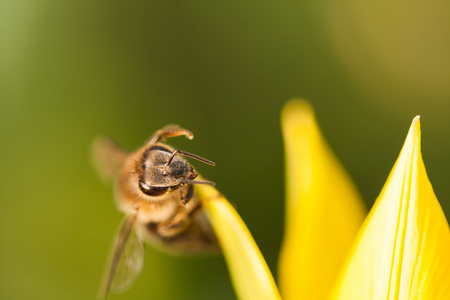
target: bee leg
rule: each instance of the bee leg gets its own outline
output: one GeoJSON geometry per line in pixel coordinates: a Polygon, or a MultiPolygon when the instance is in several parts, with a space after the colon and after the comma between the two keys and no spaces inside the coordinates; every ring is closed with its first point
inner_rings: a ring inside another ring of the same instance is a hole
{"type": "Polygon", "coordinates": [[[170,221],[163,223],[159,224],[158,231],[161,235],[166,236],[177,234],[188,226],[194,214],[200,210],[202,205],[200,202],[195,202],[193,206],[192,206],[187,210],[180,212],[173,217],[170,221]]]}
{"type": "Polygon", "coordinates": [[[171,220],[167,222],[158,224],[159,225],[157,229],[158,236],[159,235],[164,237],[168,237],[176,235],[181,232],[189,225],[190,221],[189,217],[188,219],[188,214],[178,214],[171,220]]]}
{"type": "Polygon", "coordinates": [[[183,218],[177,214],[172,220],[174,222],[166,222],[163,224],[157,224],[153,236],[161,242],[161,246],[165,246],[166,249],[175,253],[193,253],[216,252],[220,251],[220,246],[211,225],[202,210],[203,205],[194,197],[188,204],[189,211],[183,211],[183,218]]]}
{"type": "Polygon", "coordinates": [[[185,194],[183,191],[182,196],[182,197],[181,201],[183,205],[186,205],[192,197],[193,195],[194,190],[193,185],[189,185],[187,189],[185,190],[185,194]]]}
{"type": "Polygon", "coordinates": [[[183,135],[187,137],[189,139],[193,139],[193,134],[191,131],[181,128],[177,125],[169,125],[155,132],[148,143],[148,145],[154,144],[158,142],[163,141],[167,138],[180,136],[183,135]]]}

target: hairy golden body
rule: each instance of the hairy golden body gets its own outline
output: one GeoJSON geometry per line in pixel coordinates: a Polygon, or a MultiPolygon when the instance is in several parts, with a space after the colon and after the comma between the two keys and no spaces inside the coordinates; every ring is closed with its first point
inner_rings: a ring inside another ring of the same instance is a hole
{"type": "Polygon", "coordinates": [[[128,153],[119,147],[109,139],[101,138],[94,143],[95,164],[103,178],[115,178],[116,200],[118,207],[126,216],[118,236],[108,270],[105,276],[104,283],[99,295],[100,299],[106,299],[111,286],[117,290],[124,290],[133,282],[142,268],[144,248],[141,239],[146,238],[151,244],[172,252],[194,252],[217,251],[219,246],[211,227],[202,210],[201,203],[195,195],[193,187],[197,184],[206,184],[213,185],[213,182],[194,180],[198,175],[195,170],[181,155],[193,158],[213,166],[214,163],[196,155],[175,149],[159,142],[166,138],[183,135],[193,139],[192,133],[175,125],[170,125],[156,132],[145,146],[132,153],[128,153]]]}

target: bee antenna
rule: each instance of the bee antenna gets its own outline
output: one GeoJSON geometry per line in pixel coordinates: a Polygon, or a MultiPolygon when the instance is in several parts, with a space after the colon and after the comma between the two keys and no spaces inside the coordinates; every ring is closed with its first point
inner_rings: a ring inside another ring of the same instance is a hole
{"type": "Polygon", "coordinates": [[[215,186],[215,182],[209,181],[203,181],[191,180],[183,179],[179,179],[178,181],[183,183],[192,184],[202,184],[206,185],[215,186]]]}
{"type": "Polygon", "coordinates": [[[195,159],[209,165],[214,166],[215,166],[215,163],[211,161],[194,154],[189,153],[184,151],[178,150],[174,150],[169,159],[165,164],[165,166],[169,166],[169,165],[177,153],[181,154],[181,155],[195,159]]]}

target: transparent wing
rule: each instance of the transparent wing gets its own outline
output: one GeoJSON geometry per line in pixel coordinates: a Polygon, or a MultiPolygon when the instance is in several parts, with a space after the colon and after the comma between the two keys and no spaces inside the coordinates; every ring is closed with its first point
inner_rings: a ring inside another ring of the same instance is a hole
{"type": "Polygon", "coordinates": [[[108,181],[114,178],[120,171],[129,153],[123,149],[110,139],[105,137],[97,137],[92,144],[92,154],[93,164],[96,170],[101,177],[104,181],[108,181]]]}
{"type": "Polygon", "coordinates": [[[103,281],[98,297],[100,299],[107,299],[107,298],[112,285],[114,291],[119,292],[126,290],[133,282],[137,277],[142,269],[145,249],[140,228],[135,228],[137,212],[134,212],[126,217],[122,224],[114,246],[111,258],[103,279],[103,281]]]}
{"type": "Polygon", "coordinates": [[[141,229],[134,227],[130,234],[129,238],[126,244],[119,262],[118,268],[112,283],[112,287],[113,291],[119,293],[124,291],[128,289],[133,283],[136,279],[140,273],[143,267],[145,250],[145,246],[143,242],[141,229]]]}

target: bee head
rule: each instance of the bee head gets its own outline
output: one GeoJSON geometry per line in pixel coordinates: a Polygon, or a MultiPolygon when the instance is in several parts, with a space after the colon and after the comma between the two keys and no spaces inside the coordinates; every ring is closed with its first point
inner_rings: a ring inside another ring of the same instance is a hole
{"type": "Polygon", "coordinates": [[[193,158],[214,166],[215,163],[193,154],[178,150],[171,150],[163,144],[156,144],[145,150],[142,161],[140,163],[141,174],[139,184],[140,190],[145,194],[152,197],[161,196],[186,184],[203,184],[214,185],[214,183],[209,181],[199,181],[194,180],[198,175],[197,171],[183,158],[176,154],[179,154],[193,158]]]}

